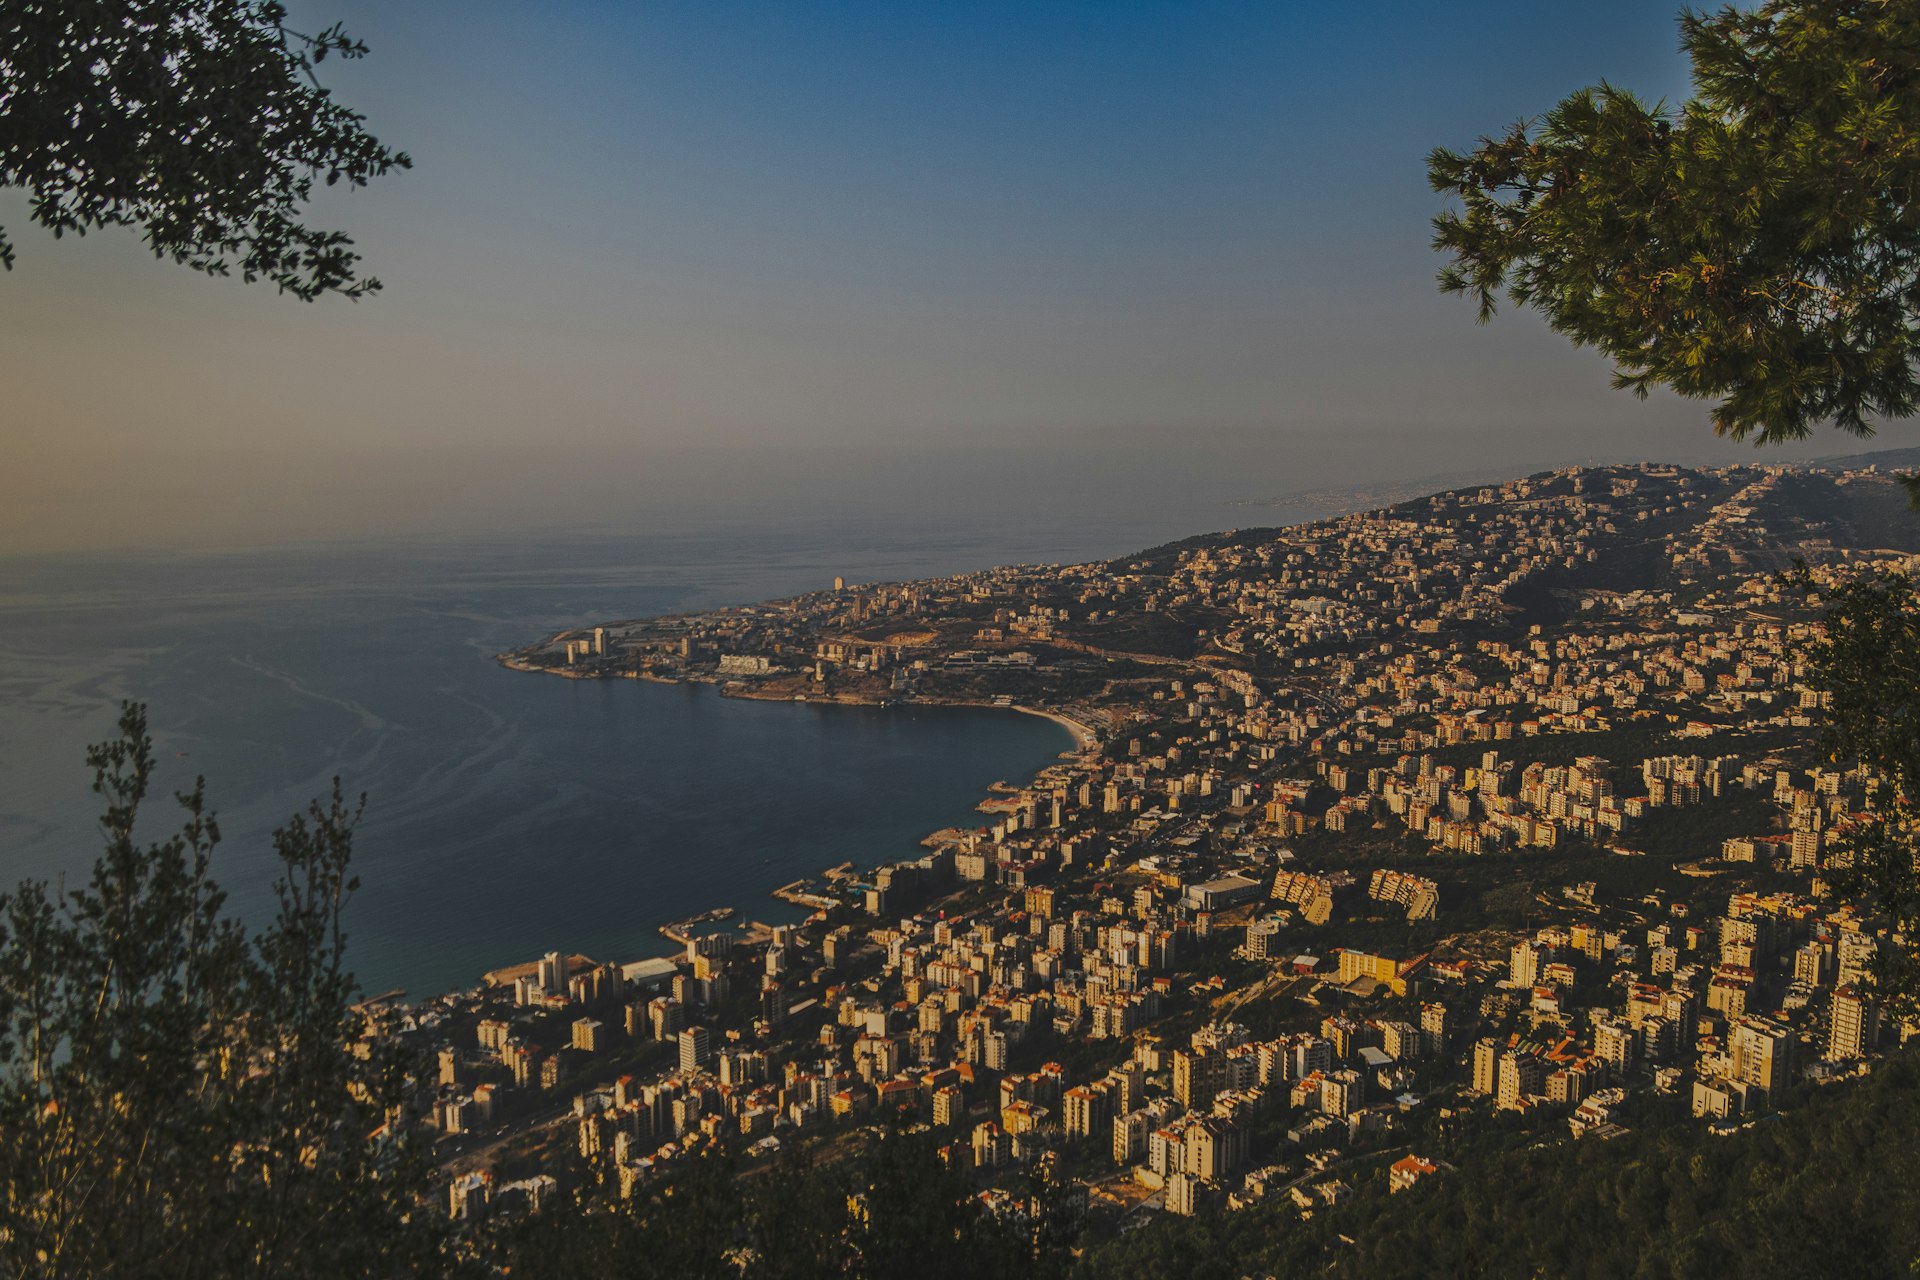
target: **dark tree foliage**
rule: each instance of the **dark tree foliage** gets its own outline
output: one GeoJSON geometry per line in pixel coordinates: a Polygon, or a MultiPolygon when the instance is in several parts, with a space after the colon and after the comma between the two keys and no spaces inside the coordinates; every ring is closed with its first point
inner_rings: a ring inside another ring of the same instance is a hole
{"type": "Polygon", "coordinates": [[[354,981],[345,969],[341,911],[356,886],[348,871],[356,814],[336,791],[276,832],[278,918],[255,938],[227,917],[210,866],[220,833],[201,783],[176,797],[185,815],[178,832],[157,843],[142,844],[135,833],[153,783],[154,759],[142,707],[125,707],[118,739],[90,750],[106,845],[85,888],[65,893],[28,881],[0,900],[0,1272],[23,1277],[392,1276],[417,1273],[433,1259],[437,1237],[416,1203],[430,1173],[423,1154],[407,1142],[408,1063],[379,1053],[355,1055],[354,981]]]}
{"type": "MultiPolygon", "coordinates": [[[[283,5],[262,0],[12,0],[0,8],[0,184],[30,193],[32,220],[59,234],[116,226],[139,227],[155,255],[211,274],[271,282],[306,301],[331,292],[354,299],[379,289],[378,279],[358,275],[359,257],[345,233],[309,228],[299,218],[317,183],[360,185],[412,161],[364,131],[363,117],[337,102],[314,74],[325,58],[359,58],[368,50],[336,25],[309,35],[291,30],[283,5]]],[[[13,266],[13,244],[0,232],[0,263],[13,266]]]]}
{"type": "Polygon", "coordinates": [[[1920,817],[1915,806],[1920,794],[1920,594],[1910,576],[1887,574],[1849,582],[1835,592],[1825,619],[1824,635],[1808,649],[1813,684],[1827,695],[1826,727],[1830,754],[1838,762],[1862,762],[1877,771],[1879,782],[1867,810],[1853,826],[1837,831],[1830,853],[1840,888],[1874,903],[1889,916],[1893,934],[1905,944],[1881,949],[1875,960],[1875,987],[1894,1012],[1908,1016],[1920,1011],[1920,817]]]}
{"type": "Polygon", "coordinates": [[[1909,417],[1920,405],[1914,366],[1920,298],[1920,222],[1914,202],[1920,175],[1920,6],[1912,0],[1769,0],[1759,5],[1680,16],[1681,43],[1692,61],[1695,96],[1678,109],[1648,104],[1611,85],[1581,89],[1535,120],[1522,121],[1464,154],[1438,148],[1428,162],[1432,185],[1461,203],[1435,220],[1435,246],[1453,257],[1439,277],[1444,290],[1473,296],[1485,321],[1501,293],[1544,314],[1556,331],[1611,358],[1618,385],[1643,395],[1655,385],[1716,402],[1712,419],[1719,434],[1766,443],[1803,438],[1823,422],[1860,435],[1872,434],[1872,419],[1909,417]]]}
{"type": "MultiPolygon", "coordinates": [[[[735,1161],[725,1151],[710,1151],[682,1160],[672,1176],[610,1209],[594,1207],[580,1199],[564,1199],[529,1217],[503,1220],[483,1244],[490,1269],[523,1280],[569,1280],[590,1275],[598,1280],[644,1280],[657,1276],[685,1277],[689,1280],[730,1280],[740,1274],[735,1262],[752,1236],[746,1231],[751,1216],[743,1202],[735,1161]]],[[[829,1230],[830,1218],[814,1222],[813,1231],[829,1230]]]]}
{"type": "Polygon", "coordinates": [[[730,1154],[716,1149],[685,1159],[669,1179],[646,1188],[611,1210],[570,1204],[522,1221],[502,1223],[483,1244],[490,1265],[520,1280],[617,1280],[664,1276],[710,1277],[714,1280],[894,1280],[901,1276],[927,1280],[1065,1280],[1082,1218],[1069,1189],[1042,1167],[997,1210],[976,1197],[969,1177],[941,1163],[931,1134],[897,1128],[847,1158],[816,1166],[800,1156],[785,1157],[774,1169],[743,1177],[730,1154]]]}

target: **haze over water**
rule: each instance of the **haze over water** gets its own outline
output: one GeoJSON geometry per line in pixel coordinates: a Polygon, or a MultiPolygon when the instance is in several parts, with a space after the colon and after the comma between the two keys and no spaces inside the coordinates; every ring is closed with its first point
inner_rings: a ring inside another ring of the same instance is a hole
{"type": "MultiPolygon", "coordinates": [[[[149,702],[166,795],[204,773],[227,836],[215,866],[237,912],[256,925],[272,913],[270,831],[340,776],[348,792],[370,795],[355,852],[363,887],[349,914],[352,962],[369,992],[404,986],[417,997],[473,983],[483,971],[563,947],[618,961],[669,950],[656,926],[722,904],[764,921],[794,918],[767,890],[851,858],[864,864],[916,854],[919,839],[940,826],[983,822],[974,807],[995,779],[1023,780],[1072,744],[1059,726],[1014,712],[815,707],[725,700],[710,689],[625,681],[571,682],[503,670],[492,655],[564,626],[792,594],[831,582],[896,580],[1021,560],[1077,559],[1124,551],[1193,527],[1194,513],[1170,512],[1053,528],[922,531],[902,536],[847,522],[645,538],[315,548],[219,555],[48,556],[0,559],[0,879],[83,877],[98,849],[84,746],[110,735],[120,698],[149,702]]],[[[167,833],[169,803],[151,806],[148,837],[167,833]]]]}

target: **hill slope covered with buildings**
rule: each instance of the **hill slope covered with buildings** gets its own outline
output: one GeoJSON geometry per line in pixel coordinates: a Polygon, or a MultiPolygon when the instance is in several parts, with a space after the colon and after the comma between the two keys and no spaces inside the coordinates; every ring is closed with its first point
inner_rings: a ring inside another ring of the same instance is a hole
{"type": "MultiPolygon", "coordinates": [[[[1828,860],[1878,784],[1871,770],[1824,755],[1805,655],[1830,586],[1863,573],[1920,565],[1920,526],[1893,477],[1868,467],[1689,469],[1576,468],[1286,528],[1209,534],[1100,564],[1010,566],[941,580],[851,585],[766,604],[588,626],[502,656],[508,666],[575,677],[714,681],[732,696],[874,703],[997,703],[1060,716],[1082,730],[1082,749],[984,799],[979,826],[930,834],[921,854],[788,888],[813,917],[773,929],[692,928],[675,963],[558,957],[389,1024],[440,1054],[435,1112],[460,1220],[502,1216],[571,1188],[585,1200],[645,1206],[702,1152],[726,1148],[755,1170],[800,1149],[833,1164],[907,1116],[992,1214],[1016,1213],[1040,1182],[1085,1196],[1087,1266],[1113,1269],[1136,1241],[1299,1237],[1339,1266],[1389,1267],[1367,1244],[1341,1254],[1318,1223],[1364,1222],[1371,1238],[1409,1240],[1397,1222],[1457,1212],[1502,1240],[1522,1221],[1486,1199],[1491,1178],[1544,1214],[1534,1184],[1595,1197],[1603,1170],[1622,1213],[1639,1203],[1641,1171],[1772,1142],[1782,1110],[1847,1119],[1823,1095],[1873,1068],[1909,1029],[1887,1025],[1866,976],[1890,929],[1872,906],[1833,893],[1828,860]]],[[[1666,1226],[1675,1257],[1720,1245],[1674,1221],[1666,1226]]]]}

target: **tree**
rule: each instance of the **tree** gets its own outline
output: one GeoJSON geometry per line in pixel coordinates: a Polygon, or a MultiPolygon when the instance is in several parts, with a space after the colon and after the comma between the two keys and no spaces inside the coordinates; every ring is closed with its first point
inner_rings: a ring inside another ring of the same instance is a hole
{"type": "Polygon", "coordinates": [[[348,873],[356,811],[335,792],[276,832],[278,916],[255,938],[227,916],[210,864],[221,835],[201,781],[177,798],[185,817],[175,835],[143,846],[135,833],[153,783],[154,760],[143,708],[128,704],[121,715],[119,738],[90,750],[106,845],[85,888],[63,894],[31,881],[0,897],[0,1167],[0,1262],[7,1274],[25,1277],[403,1275],[431,1260],[438,1242],[418,1204],[429,1174],[425,1154],[408,1141],[409,1062],[360,1039],[340,915],[357,884],[348,873]]]}
{"type": "Polygon", "coordinates": [[[735,1154],[718,1141],[677,1159],[666,1176],[603,1208],[576,1201],[525,1219],[493,1224],[481,1247],[490,1266],[520,1280],[589,1276],[637,1280],[652,1276],[726,1277],[730,1280],[891,1280],[895,1277],[1049,1280],[1067,1275],[1084,1215],[1084,1193],[1058,1177],[1050,1161],[1041,1162],[1018,1190],[989,1205],[975,1194],[972,1177],[940,1160],[935,1134],[893,1117],[884,1135],[832,1162],[815,1162],[795,1143],[771,1169],[742,1176],[735,1154]]]}
{"type": "Polygon", "coordinates": [[[1453,256],[1440,275],[1442,289],[1476,298],[1483,322],[1494,314],[1498,294],[1543,313],[1555,330],[1613,360],[1616,384],[1643,396],[1657,384],[1689,397],[1716,400],[1711,419],[1719,435],[1768,443],[1805,438],[1822,422],[1865,437],[1876,419],[1909,417],[1920,405],[1914,362],[1920,348],[1920,216],[1920,8],[1911,0],[1769,0],[1755,7],[1680,16],[1681,42],[1692,63],[1695,96],[1678,109],[1648,104],[1609,84],[1579,90],[1536,120],[1519,123],[1464,154],[1437,148],[1428,161],[1432,185],[1461,204],[1435,218],[1435,247],[1453,256]]]}
{"type": "Polygon", "coordinates": [[[1876,786],[1865,812],[1836,833],[1829,855],[1841,887],[1872,902],[1887,914],[1894,935],[1906,944],[1878,951],[1873,971],[1875,989],[1897,1016],[1920,1014],[1920,794],[1920,591],[1910,576],[1894,573],[1855,579],[1834,590],[1823,633],[1808,650],[1812,681],[1827,699],[1826,731],[1830,756],[1837,760],[1862,762],[1873,770],[1876,786]]]}
{"type": "MultiPolygon", "coordinates": [[[[285,6],[266,0],[14,0],[0,23],[0,184],[30,193],[32,219],[57,235],[113,226],[138,226],[155,255],[209,274],[267,281],[306,301],[330,292],[356,299],[380,288],[378,279],[358,275],[359,257],[346,234],[307,227],[299,218],[317,183],[358,187],[412,161],[364,131],[363,117],[334,100],[315,72],[328,57],[359,58],[368,50],[336,25],[310,35],[288,28],[285,6]]],[[[15,247],[0,231],[0,262],[12,269],[15,247]]]]}
{"type": "MultiPolygon", "coordinates": [[[[1805,438],[1822,422],[1867,437],[1875,419],[1908,417],[1920,409],[1920,85],[1920,3],[1915,0],[1767,0],[1751,8],[1681,14],[1682,45],[1692,61],[1695,96],[1675,111],[1606,84],[1572,93],[1538,120],[1521,122],[1465,154],[1437,148],[1428,159],[1432,186],[1462,202],[1435,219],[1435,248],[1453,255],[1439,276],[1443,290],[1475,297],[1483,323],[1494,314],[1499,293],[1541,312],[1555,330],[1613,360],[1616,385],[1644,396],[1655,385],[1715,403],[1711,418],[1718,434],[1765,444],[1805,438]]],[[[1915,864],[1916,632],[1920,602],[1906,579],[1874,579],[1840,590],[1811,659],[1833,703],[1829,729],[1837,754],[1869,765],[1886,783],[1868,812],[1839,845],[1848,884],[1887,910],[1904,945],[1885,956],[1878,975],[1884,992],[1909,1011],[1920,994],[1920,875],[1915,864]]],[[[1920,474],[1903,480],[1920,509],[1920,474]]]]}

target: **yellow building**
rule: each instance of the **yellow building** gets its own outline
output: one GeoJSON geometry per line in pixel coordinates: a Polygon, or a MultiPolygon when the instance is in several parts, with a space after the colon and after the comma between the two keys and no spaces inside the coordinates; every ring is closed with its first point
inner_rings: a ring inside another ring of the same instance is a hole
{"type": "Polygon", "coordinates": [[[1386,987],[1395,995],[1406,996],[1412,988],[1411,974],[1426,957],[1404,962],[1385,956],[1344,949],[1340,954],[1338,979],[1342,986],[1362,978],[1368,978],[1386,987]]]}

